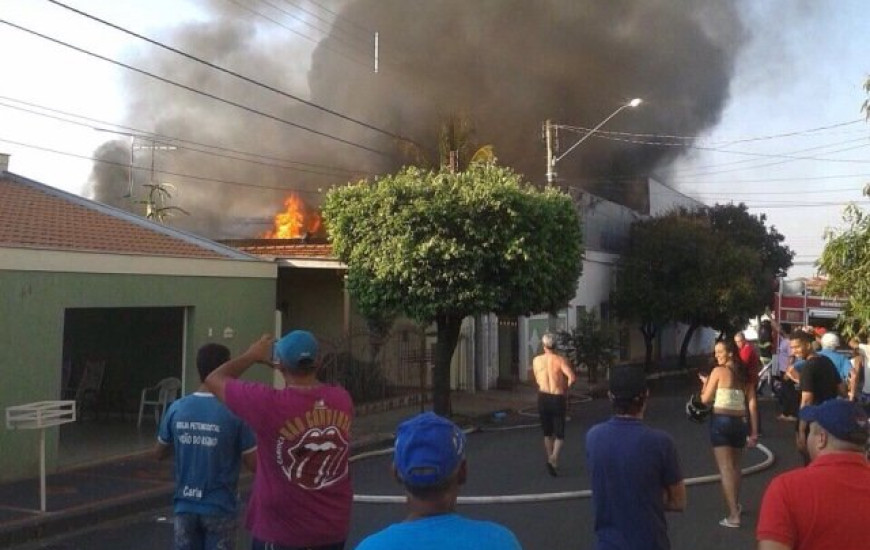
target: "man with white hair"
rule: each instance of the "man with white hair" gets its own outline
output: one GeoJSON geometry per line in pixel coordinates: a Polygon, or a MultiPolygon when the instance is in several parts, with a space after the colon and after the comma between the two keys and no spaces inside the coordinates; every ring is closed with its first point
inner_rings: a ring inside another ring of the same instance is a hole
{"type": "Polygon", "coordinates": [[[545,451],[547,455],[546,469],[553,478],[557,476],[558,459],[564,440],[567,405],[567,389],[577,380],[575,375],[565,358],[555,352],[555,337],[547,332],[542,338],[543,353],[533,359],[533,370],[536,381],[539,387],[538,400],[538,406],[541,424],[544,436],[545,451]]]}
{"type": "Polygon", "coordinates": [[[828,358],[832,361],[843,381],[848,384],[852,365],[850,360],[844,355],[836,351],[839,346],[840,342],[838,335],[832,332],[826,332],[821,338],[821,349],[818,354],[828,358]]]}

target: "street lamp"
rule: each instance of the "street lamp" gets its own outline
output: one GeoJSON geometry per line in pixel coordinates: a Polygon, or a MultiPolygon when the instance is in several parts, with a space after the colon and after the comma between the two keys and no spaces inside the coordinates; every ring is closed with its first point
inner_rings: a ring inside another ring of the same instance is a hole
{"type": "Polygon", "coordinates": [[[576,142],[560,155],[553,156],[551,131],[553,126],[548,119],[545,127],[547,147],[547,171],[546,175],[548,184],[555,182],[556,173],[555,168],[557,163],[592,135],[614,117],[627,108],[635,108],[643,102],[641,98],[635,98],[630,101],[622,105],[585,134],[576,142]]]}

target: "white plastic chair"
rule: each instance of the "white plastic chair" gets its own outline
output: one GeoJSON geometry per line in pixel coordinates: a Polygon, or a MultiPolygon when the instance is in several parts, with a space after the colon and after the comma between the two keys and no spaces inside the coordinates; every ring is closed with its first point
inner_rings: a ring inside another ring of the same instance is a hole
{"type": "Polygon", "coordinates": [[[166,411],[170,403],[178,398],[181,388],[181,380],[175,377],[171,377],[160,380],[156,385],[143,389],[141,393],[138,420],[137,427],[141,427],[143,415],[146,406],[150,406],[153,408],[155,424],[159,425],[160,418],[166,411]]]}

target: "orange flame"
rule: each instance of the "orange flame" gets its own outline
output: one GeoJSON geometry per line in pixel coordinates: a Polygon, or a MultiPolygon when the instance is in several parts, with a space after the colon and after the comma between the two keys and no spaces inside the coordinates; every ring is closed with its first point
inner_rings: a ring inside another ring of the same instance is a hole
{"type": "Polygon", "coordinates": [[[274,219],[274,230],[265,231],[264,238],[275,239],[286,239],[303,237],[305,233],[314,234],[321,229],[321,218],[319,214],[308,208],[303,200],[296,193],[291,193],[284,201],[285,210],[277,214],[274,219]]]}

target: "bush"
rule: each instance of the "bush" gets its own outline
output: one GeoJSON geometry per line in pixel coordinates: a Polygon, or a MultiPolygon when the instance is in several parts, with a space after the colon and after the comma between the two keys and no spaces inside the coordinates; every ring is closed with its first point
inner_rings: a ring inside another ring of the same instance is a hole
{"type": "Polygon", "coordinates": [[[602,326],[596,310],[590,311],[578,311],[577,327],[570,331],[561,331],[557,333],[559,347],[575,368],[586,367],[590,384],[598,381],[599,368],[609,368],[615,362],[615,351],[618,345],[618,338],[615,330],[608,326],[602,326]]]}
{"type": "Polygon", "coordinates": [[[318,374],[318,378],[324,382],[339,384],[350,393],[355,403],[369,402],[390,397],[392,389],[378,364],[360,360],[345,353],[334,353],[325,355],[323,365],[318,374]]]}

